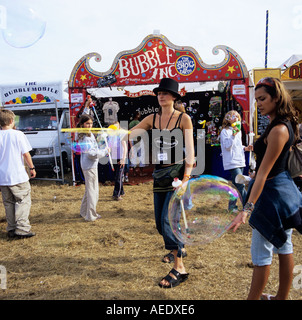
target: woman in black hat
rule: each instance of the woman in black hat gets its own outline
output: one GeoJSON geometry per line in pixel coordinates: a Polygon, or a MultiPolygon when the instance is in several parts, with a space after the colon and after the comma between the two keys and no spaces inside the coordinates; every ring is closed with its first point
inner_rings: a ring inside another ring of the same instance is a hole
{"type": "Polygon", "coordinates": [[[173,180],[176,176],[181,180],[184,188],[190,177],[194,161],[194,152],[193,129],[191,118],[186,114],[174,109],[174,101],[180,99],[178,91],[178,84],[175,80],[168,78],[163,78],[159,86],[153,90],[157,97],[160,107],[158,113],[152,114],[146,117],[136,126],[131,131],[130,137],[137,136],[139,131],[138,129],[148,130],[152,129],[152,160],[155,165],[155,169],[153,174],[154,180],[154,206],[156,225],[158,231],[163,237],[165,244],[165,248],[171,252],[166,255],[162,261],[166,263],[174,262],[173,268],[166,277],[160,281],[159,286],[163,288],[169,288],[177,286],[188,278],[183,262],[183,257],[186,256],[183,243],[177,240],[171,229],[168,218],[168,207],[170,199],[174,191],[172,185],[173,180]]]}

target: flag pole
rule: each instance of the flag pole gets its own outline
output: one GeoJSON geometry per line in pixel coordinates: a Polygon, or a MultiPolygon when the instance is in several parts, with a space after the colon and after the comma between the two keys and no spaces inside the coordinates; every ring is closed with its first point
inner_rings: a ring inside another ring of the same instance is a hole
{"type": "Polygon", "coordinates": [[[267,61],[268,45],[268,24],[269,16],[269,12],[267,9],[266,14],[266,32],[265,47],[265,70],[267,67],[267,61]]]}

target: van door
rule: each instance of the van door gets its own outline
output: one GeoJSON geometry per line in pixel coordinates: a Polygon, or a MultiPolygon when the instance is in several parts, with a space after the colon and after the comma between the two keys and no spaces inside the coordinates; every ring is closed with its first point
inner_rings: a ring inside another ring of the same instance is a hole
{"type": "MultiPolygon", "coordinates": [[[[71,133],[67,132],[60,132],[61,149],[63,162],[64,168],[64,172],[67,168],[66,167],[72,168],[71,167],[71,133]]],[[[60,130],[66,128],[70,128],[69,111],[65,110],[64,110],[62,114],[60,123],[61,123],[60,130]]]]}

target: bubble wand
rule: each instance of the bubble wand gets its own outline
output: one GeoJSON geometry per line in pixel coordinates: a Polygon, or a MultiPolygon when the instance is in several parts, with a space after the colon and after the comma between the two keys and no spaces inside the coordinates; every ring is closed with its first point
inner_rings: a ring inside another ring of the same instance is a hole
{"type": "MultiPolygon", "coordinates": [[[[104,129],[103,128],[96,112],[94,105],[91,101],[90,106],[94,112],[95,115],[97,120],[100,127],[100,128],[104,129]]],[[[109,151],[108,153],[109,160],[111,167],[112,171],[114,171],[114,168],[111,155],[109,151]]],[[[108,142],[105,136],[105,144],[107,148],[107,150],[109,149],[108,142]]],[[[92,97],[89,94],[87,97],[88,99],[92,97]]]]}
{"type": "MultiPolygon", "coordinates": [[[[186,215],[183,202],[182,195],[180,199],[181,210],[184,222],[186,232],[188,233],[188,226],[187,222],[186,215]]],[[[182,183],[178,178],[174,178],[174,182],[173,180],[172,185],[175,189],[178,189],[182,184],[182,183]]]]}

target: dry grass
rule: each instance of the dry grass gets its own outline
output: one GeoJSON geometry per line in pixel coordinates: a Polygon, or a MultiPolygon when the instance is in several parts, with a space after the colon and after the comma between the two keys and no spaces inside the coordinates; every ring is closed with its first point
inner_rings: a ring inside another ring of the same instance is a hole
{"type": "MultiPolygon", "coordinates": [[[[35,237],[28,239],[8,241],[6,235],[6,225],[3,204],[0,205],[0,264],[7,268],[7,290],[0,290],[0,299],[15,299],[26,300],[30,299],[61,300],[65,299],[114,300],[171,300],[176,299],[193,300],[236,300],[245,299],[249,289],[252,273],[249,249],[251,230],[246,224],[236,233],[230,233],[204,247],[187,247],[188,253],[185,263],[187,270],[190,274],[188,281],[173,289],[165,290],[158,287],[157,282],[170,271],[171,265],[161,263],[161,259],[165,252],[162,239],[155,228],[153,212],[152,183],[147,183],[134,186],[125,186],[125,200],[117,202],[111,199],[113,186],[101,186],[98,210],[102,218],[94,222],[85,222],[78,214],[85,186],[75,187],[48,182],[34,181],[32,185],[32,209],[30,219],[35,237]]],[[[275,258],[266,292],[274,294],[278,286],[278,264],[275,258]]],[[[295,265],[302,265],[301,239],[295,231],[293,238],[295,248],[295,265]]],[[[290,299],[302,299],[302,290],[291,288],[290,299]]]]}

